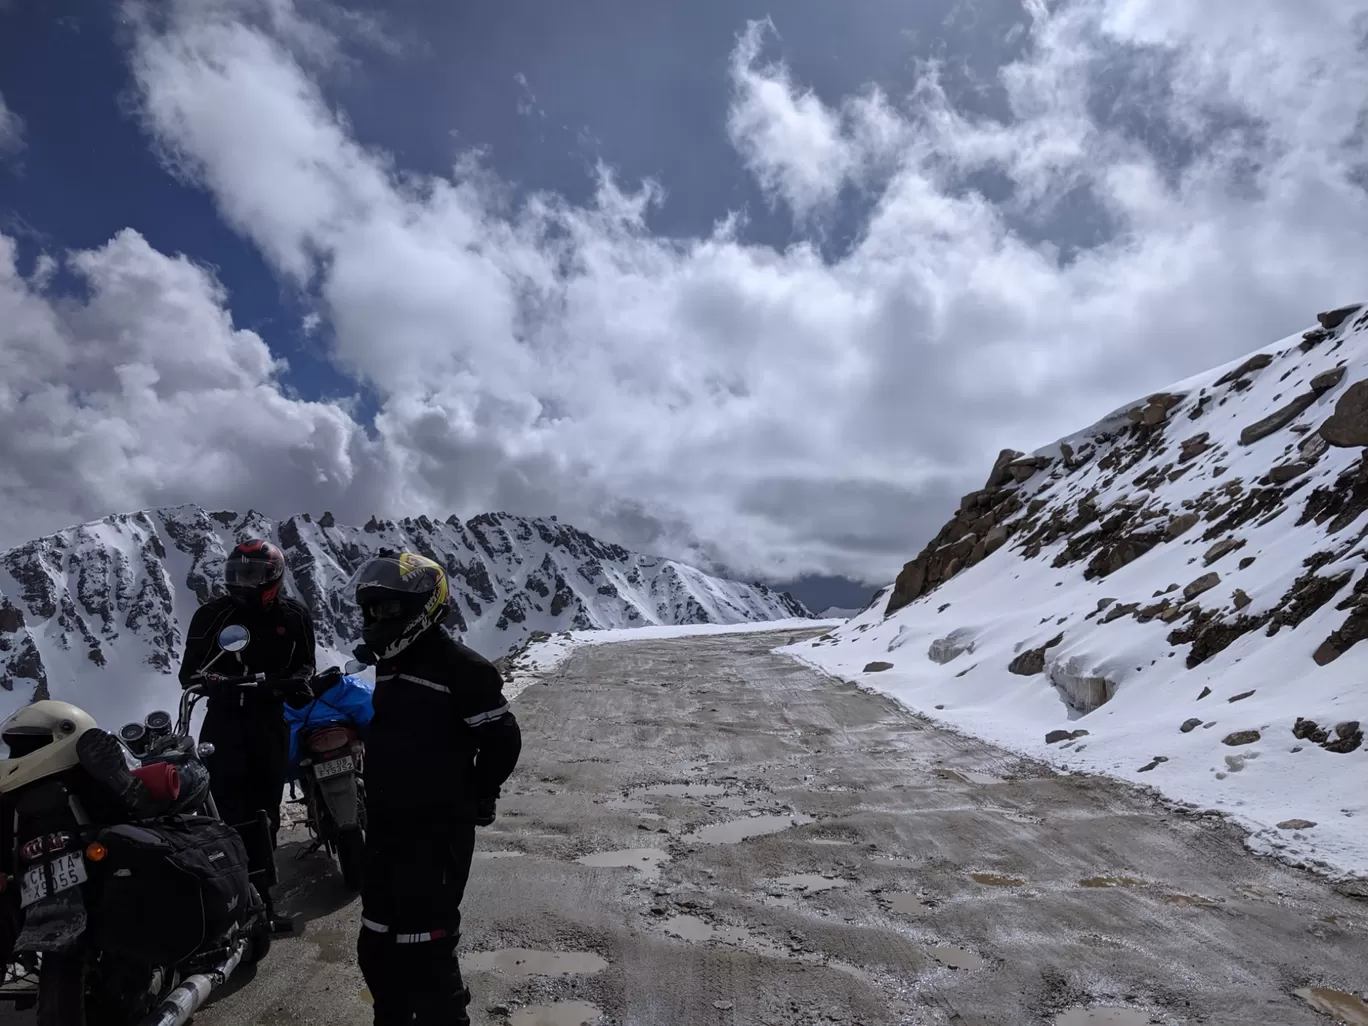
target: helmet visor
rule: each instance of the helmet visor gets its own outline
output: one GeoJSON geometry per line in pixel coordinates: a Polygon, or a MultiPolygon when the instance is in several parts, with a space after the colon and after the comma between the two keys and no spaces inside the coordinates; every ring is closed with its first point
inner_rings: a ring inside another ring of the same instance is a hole
{"type": "Polygon", "coordinates": [[[269,561],[236,559],[230,559],[225,563],[225,584],[229,587],[259,587],[273,582],[276,578],[275,569],[269,561]]]}
{"type": "Polygon", "coordinates": [[[357,598],[358,603],[363,604],[370,599],[370,595],[385,592],[408,594],[426,594],[432,590],[433,580],[428,574],[414,571],[423,569],[403,560],[386,556],[372,558],[358,570],[349,583],[357,598]]]}

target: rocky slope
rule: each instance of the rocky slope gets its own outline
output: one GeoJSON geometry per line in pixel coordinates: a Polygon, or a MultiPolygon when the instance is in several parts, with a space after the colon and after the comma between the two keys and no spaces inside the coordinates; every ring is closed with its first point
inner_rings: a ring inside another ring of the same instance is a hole
{"type": "Polygon", "coordinates": [[[717,579],[678,562],[634,553],[551,519],[530,519],[495,513],[469,519],[378,521],[356,528],[303,514],[276,523],[256,513],[210,512],[189,506],[116,515],[38,539],[0,554],[0,712],[47,695],[78,701],[104,722],[134,715],[150,701],[165,705],[174,698],[184,628],[196,607],[219,589],[225,555],[239,539],[269,537],[283,548],[289,565],[289,590],[312,609],[321,658],[343,658],[359,640],[359,618],[339,588],[362,562],[383,547],[420,552],[440,562],[450,572],[453,596],[449,625],[477,649],[494,659],[516,648],[535,631],[631,627],[662,624],[733,623],[811,616],[796,599],[761,586],[717,579]]]}
{"type": "Polygon", "coordinates": [[[1085,430],[1031,453],[1002,452],[981,489],[965,496],[944,527],[869,610],[797,655],[891,693],[929,714],[1060,764],[1121,775],[1243,818],[1256,832],[1252,844],[1291,856],[1368,870],[1368,818],[1364,818],[1368,764],[1361,725],[1368,717],[1368,621],[1368,311],[1356,305],[1322,313],[1317,327],[1123,408],[1085,430]]]}

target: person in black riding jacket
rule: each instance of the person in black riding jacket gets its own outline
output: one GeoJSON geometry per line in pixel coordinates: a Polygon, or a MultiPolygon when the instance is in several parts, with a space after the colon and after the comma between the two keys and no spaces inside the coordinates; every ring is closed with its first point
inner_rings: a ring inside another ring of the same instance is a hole
{"type": "Polygon", "coordinates": [[[357,960],[373,997],[375,1026],[465,1026],[470,995],[463,983],[455,951],[459,937],[460,907],[473,856],[475,827],[493,823],[501,786],[514,770],[521,750],[521,733],[502,691],[502,675],[492,663],[456,640],[440,625],[448,612],[449,585],[442,567],[421,555],[383,553],[363,566],[355,578],[355,597],[363,617],[363,645],[356,650],[358,660],[376,665],[376,682],[366,750],[367,842],[357,960]]]}
{"type": "MultiPolygon", "coordinates": [[[[204,759],[211,775],[210,789],[223,821],[236,827],[253,822],[259,809],[267,812],[271,849],[275,848],[288,758],[289,732],[283,713],[283,700],[306,692],[315,671],[315,640],[311,614],[302,603],[282,593],[286,563],[281,549],[269,542],[254,538],[238,545],[226,559],[224,577],[227,594],[202,604],[191,618],[179,677],[183,688],[204,683],[201,672],[226,677],[265,673],[265,683],[250,688],[225,684],[211,689],[199,741],[213,743],[215,751],[204,759]],[[222,653],[216,639],[225,626],[237,624],[251,632],[248,646],[239,653],[222,653]]],[[[290,920],[276,916],[268,885],[259,885],[274,930],[284,933],[293,927],[290,920]]],[[[253,873],[267,869],[267,881],[274,881],[274,866],[260,864],[267,855],[249,842],[253,873]]]]}

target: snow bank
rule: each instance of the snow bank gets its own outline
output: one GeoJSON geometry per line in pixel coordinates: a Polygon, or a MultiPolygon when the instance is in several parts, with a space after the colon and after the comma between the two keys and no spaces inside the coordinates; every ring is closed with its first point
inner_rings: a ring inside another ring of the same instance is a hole
{"type": "Polygon", "coordinates": [[[1102,773],[1154,788],[1171,799],[1223,811],[1251,831],[1250,848],[1331,872],[1368,873],[1368,747],[1363,746],[1358,722],[1368,722],[1368,644],[1354,644],[1368,635],[1368,547],[1364,546],[1368,484],[1362,446],[1368,443],[1368,351],[1367,318],[1355,312],[1338,324],[1288,339],[1145,400],[1027,458],[1004,453],[986,490],[967,497],[959,514],[873,605],[824,639],[780,649],[809,664],[889,695],[928,717],[1064,769],[1102,773]]]}

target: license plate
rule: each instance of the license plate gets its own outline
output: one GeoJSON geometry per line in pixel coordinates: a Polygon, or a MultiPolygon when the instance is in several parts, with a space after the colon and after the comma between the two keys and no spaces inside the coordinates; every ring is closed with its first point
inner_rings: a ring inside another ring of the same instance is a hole
{"type": "MultiPolygon", "coordinates": [[[[55,892],[61,892],[87,881],[87,872],[81,852],[71,852],[58,857],[50,862],[55,892]]],[[[26,907],[48,895],[48,885],[44,865],[37,865],[26,870],[21,881],[21,907],[26,907]]]]}
{"type": "Polygon", "coordinates": [[[353,758],[349,755],[337,759],[315,764],[314,771],[316,779],[323,779],[354,771],[355,765],[353,758]]]}

